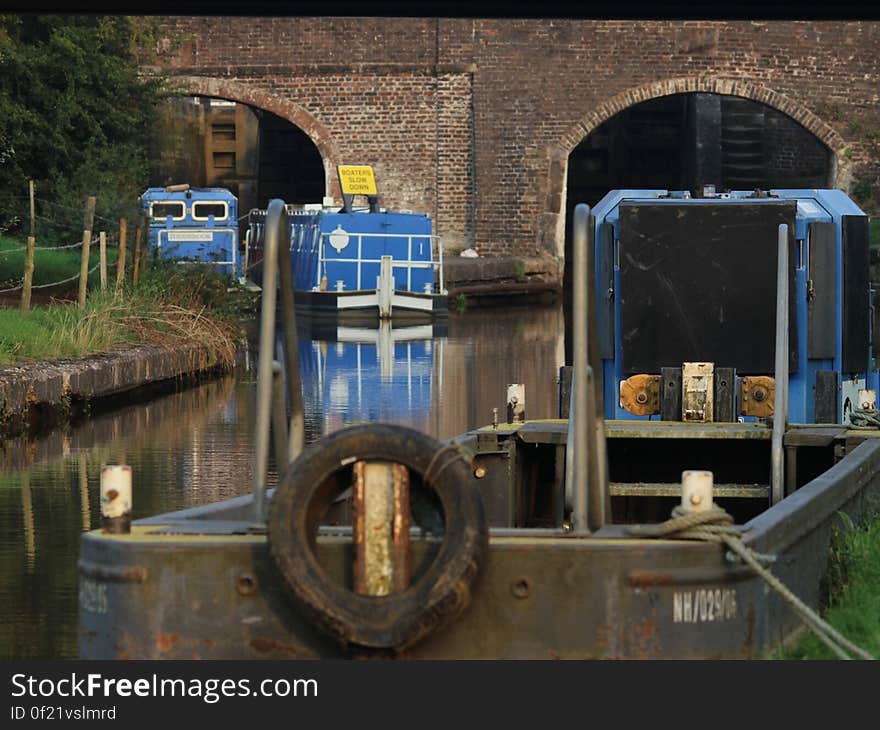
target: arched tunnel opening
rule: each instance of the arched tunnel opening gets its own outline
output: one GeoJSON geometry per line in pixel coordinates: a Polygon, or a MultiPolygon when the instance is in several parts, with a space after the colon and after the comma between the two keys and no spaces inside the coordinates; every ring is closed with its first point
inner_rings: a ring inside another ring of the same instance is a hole
{"type": "MultiPolygon", "coordinates": [[[[320,152],[305,132],[287,120],[271,112],[234,101],[200,96],[178,96],[166,100],[161,111],[150,184],[154,186],[188,183],[193,187],[221,187],[229,189],[239,199],[239,215],[244,217],[251,208],[265,208],[271,198],[280,198],[290,204],[321,203],[325,193],[325,172],[320,152]]],[[[246,218],[240,224],[246,227],[246,218]]]]}
{"type": "Polygon", "coordinates": [[[573,149],[568,160],[565,231],[564,308],[566,325],[565,348],[566,363],[571,363],[572,352],[571,321],[571,292],[572,222],[574,206],[582,202],[594,207],[611,189],[645,189],[690,190],[692,195],[701,195],[704,186],[713,185],[717,191],[783,188],[813,188],[833,186],[833,155],[831,150],[808,130],[793,119],[771,107],[742,97],[709,93],[688,93],[670,95],[644,101],[625,109],[598,126],[573,149]]]}

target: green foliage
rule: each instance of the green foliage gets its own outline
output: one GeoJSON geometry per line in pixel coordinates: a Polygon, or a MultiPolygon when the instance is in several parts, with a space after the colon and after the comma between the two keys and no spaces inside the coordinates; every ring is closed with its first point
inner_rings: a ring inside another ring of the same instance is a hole
{"type": "Polygon", "coordinates": [[[459,314],[463,314],[467,308],[467,298],[465,294],[460,293],[455,296],[453,304],[454,311],[459,314]]]}
{"type": "Polygon", "coordinates": [[[202,263],[180,263],[174,260],[153,258],[148,267],[140,277],[138,288],[141,295],[157,301],[167,301],[194,311],[206,310],[219,319],[232,323],[239,320],[243,312],[250,307],[253,295],[247,292],[230,277],[221,273],[216,267],[202,263]]]}
{"type": "MultiPolygon", "coordinates": [[[[848,639],[875,657],[880,657],[880,516],[875,507],[870,518],[856,527],[846,515],[841,515],[842,526],[834,531],[829,553],[830,563],[828,578],[830,604],[823,617],[848,639]]],[[[783,658],[798,659],[834,659],[838,658],[813,633],[804,635],[797,645],[785,654],[783,658]]]]}
{"type": "Polygon", "coordinates": [[[241,335],[234,308],[236,299],[226,293],[229,279],[208,266],[183,266],[164,262],[149,268],[135,289],[128,286],[117,294],[112,284],[106,292],[90,291],[85,310],[70,303],[54,303],[49,306],[32,308],[28,318],[22,318],[17,308],[0,308],[0,366],[25,361],[42,361],[80,357],[123,348],[131,344],[156,344],[174,347],[182,343],[198,342],[217,356],[218,363],[230,363],[234,356],[236,339],[241,335]]]}
{"type": "Polygon", "coordinates": [[[96,215],[112,220],[134,216],[137,195],[148,185],[148,145],[154,126],[157,102],[163,95],[164,83],[158,78],[139,75],[138,61],[154,41],[150,24],[145,19],[120,16],[1,15],[0,20],[0,232],[19,230],[27,216],[27,181],[34,178],[40,198],[70,207],[63,222],[56,223],[57,233],[65,238],[82,231],[83,206],[89,194],[97,197],[96,215]]]}

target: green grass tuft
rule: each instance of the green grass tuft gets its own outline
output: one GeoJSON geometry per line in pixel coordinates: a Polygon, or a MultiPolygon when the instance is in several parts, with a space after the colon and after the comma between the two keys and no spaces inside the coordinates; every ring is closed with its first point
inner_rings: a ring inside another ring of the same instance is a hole
{"type": "MultiPolygon", "coordinates": [[[[880,658],[880,521],[876,512],[867,524],[856,527],[849,521],[849,526],[835,530],[831,546],[831,565],[829,573],[830,604],[822,617],[849,640],[876,658],[880,658]]],[[[782,656],[787,659],[837,659],[836,655],[821,642],[811,631],[803,635],[798,643],[782,656]]]]}
{"type": "Polygon", "coordinates": [[[235,344],[241,333],[238,318],[241,300],[234,291],[230,292],[231,281],[208,266],[183,266],[170,262],[158,262],[145,272],[137,288],[127,287],[117,294],[111,285],[106,292],[90,291],[85,309],[79,309],[75,303],[57,302],[45,307],[33,307],[27,318],[21,317],[18,307],[0,308],[0,367],[28,362],[76,358],[124,348],[133,344],[173,345],[198,343],[215,355],[218,364],[231,364],[235,353],[235,344]]]}

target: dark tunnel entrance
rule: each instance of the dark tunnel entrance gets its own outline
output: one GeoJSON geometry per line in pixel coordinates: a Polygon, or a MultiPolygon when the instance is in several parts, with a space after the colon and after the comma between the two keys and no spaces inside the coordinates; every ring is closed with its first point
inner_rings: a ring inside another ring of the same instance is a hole
{"type": "Polygon", "coordinates": [[[709,93],[688,93],[670,95],[645,101],[625,109],[597,127],[573,149],[568,158],[565,231],[564,303],[566,327],[565,347],[567,364],[571,362],[571,229],[573,209],[579,202],[594,206],[609,191],[615,189],[647,189],[690,190],[692,195],[701,195],[704,186],[713,185],[717,191],[781,188],[804,188],[827,187],[833,184],[833,152],[808,130],[788,116],[766,105],[739,97],[709,93]]]}
{"type": "Polygon", "coordinates": [[[243,216],[252,208],[265,208],[269,200],[278,197],[291,204],[321,203],[325,193],[325,174],[321,155],[311,139],[294,124],[270,112],[237,102],[199,96],[170,98],[163,106],[157,138],[158,148],[153,155],[154,167],[151,173],[151,185],[161,186],[188,182],[193,187],[225,187],[239,198],[239,214],[243,216]]]}

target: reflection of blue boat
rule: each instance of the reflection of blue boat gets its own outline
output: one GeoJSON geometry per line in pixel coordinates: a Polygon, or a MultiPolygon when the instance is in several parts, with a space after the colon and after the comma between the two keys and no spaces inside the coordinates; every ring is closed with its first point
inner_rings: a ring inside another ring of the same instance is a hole
{"type": "Polygon", "coordinates": [[[215,265],[225,274],[239,278],[244,274],[238,250],[237,198],[228,190],[221,188],[191,188],[187,185],[176,185],[165,188],[149,188],[142,195],[140,199],[144,214],[149,222],[148,247],[150,251],[164,258],[204,262],[215,265]]]}
{"type": "Polygon", "coordinates": [[[299,337],[299,352],[305,411],[311,421],[318,420],[324,433],[343,425],[369,421],[409,423],[430,414],[432,402],[432,380],[436,348],[442,345],[442,340],[433,341],[434,329],[430,324],[392,328],[388,322],[382,322],[378,328],[337,327],[333,338],[321,339],[299,337]]]}
{"type": "MultiPolygon", "coordinates": [[[[442,246],[432,232],[432,220],[426,215],[395,212],[338,212],[321,209],[314,211],[290,211],[289,244],[297,309],[342,320],[374,321],[378,319],[407,318],[431,319],[448,315],[447,295],[443,285],[442,246]]],[[[254,267],[262,257],[265,211],[251,210],[247,240],[248,267],[254,267]]],[[[254,279],[260,283],[260,272],[255,268],[254,279]]]]}

